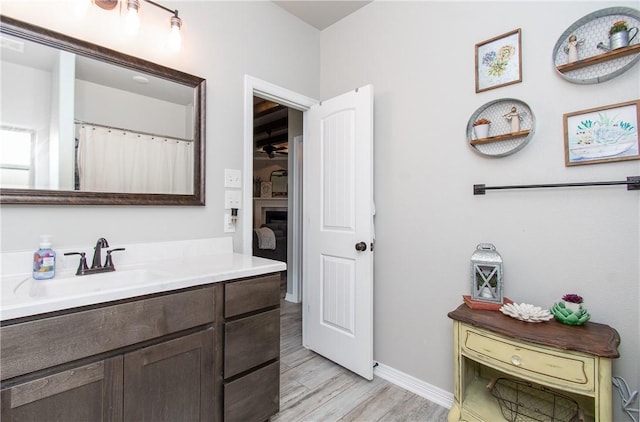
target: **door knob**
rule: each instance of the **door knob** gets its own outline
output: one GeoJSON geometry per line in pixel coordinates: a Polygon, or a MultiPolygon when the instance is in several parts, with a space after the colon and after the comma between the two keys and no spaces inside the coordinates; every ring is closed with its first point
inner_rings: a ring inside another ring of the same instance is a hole
{"type": "Polygon", "coordinates": [[[362,251],[366,251],[367,247],[366,243],[364,242],[360,242],[356,244],[355,247],[356,250],[362,252],[362,251]]]}

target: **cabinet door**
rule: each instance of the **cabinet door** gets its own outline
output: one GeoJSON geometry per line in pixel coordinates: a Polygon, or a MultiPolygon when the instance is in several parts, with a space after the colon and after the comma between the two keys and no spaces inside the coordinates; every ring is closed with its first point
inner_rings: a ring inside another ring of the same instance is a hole
{"type": "Polygon", "coordinates": [[[154,422],[169,421],[206,421],[214,419],[214,370],[213,366],[214,356],[214,336],[213,327],[209,329],[138,350],[124,355],[124,420],[139,422],[145,421],[154,422]]]}
{"type": "Polygon", "coordinates": [[[113,358],[50,375],[2,390],[1,395],[2,406],[1,417],[2,421],[31,421],[35,422],[48,421],[70,422],[75,421],[122,421],[122,375],[123,367],[122,356],[113,358]]]}

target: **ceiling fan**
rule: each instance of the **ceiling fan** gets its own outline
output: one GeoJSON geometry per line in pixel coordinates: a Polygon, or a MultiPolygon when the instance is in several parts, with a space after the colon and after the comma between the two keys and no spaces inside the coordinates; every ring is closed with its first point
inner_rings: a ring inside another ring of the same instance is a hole
{"type": "Polygon", "coordinates": [[[287,146],[283,146],[277,147],[271,144],[267,144],[269,145],[265,145],[262,149],[262,152],[266,153],[269,158],[274,158],[275,154],[288,155],[288,148],[287,146]]]}

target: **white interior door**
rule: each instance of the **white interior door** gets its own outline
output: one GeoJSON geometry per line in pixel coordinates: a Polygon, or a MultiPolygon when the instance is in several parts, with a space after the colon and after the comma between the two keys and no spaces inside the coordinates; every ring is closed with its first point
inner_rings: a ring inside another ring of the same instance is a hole
{"type": "Polygon", "coordinates": [[[373,379],[373,253],[371,249],[373,240],[373,87],[369,85],[313,106],[307,112],[308,129],[306,133],[303,170],[304,208],[303,234],[304,238],[303,267],[303,345],[367,379],[373,379]]]}

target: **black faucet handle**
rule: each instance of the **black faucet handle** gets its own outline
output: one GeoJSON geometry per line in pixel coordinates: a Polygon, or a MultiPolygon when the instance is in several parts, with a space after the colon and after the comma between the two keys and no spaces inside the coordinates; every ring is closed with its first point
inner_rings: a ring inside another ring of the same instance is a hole
{"type": "Polygon", "coordinates": [[[70,252],[68,253],[64,253],[65,256],[76,255],[80,255],[80,260],[76,275],[83,275],[88,268],[88,266],[86,260],[86,256],[85,252],[70,252]]]}
{"type": "Polygon", "coordinates": [[[113,270],[115,270],[111,254],[113,252],[119,251],[123,251],[126,249],[124,248],[113,248],[115,249],[107,250],[106,261],[104,267],[105,268],[109,268],[113,270]]]}

